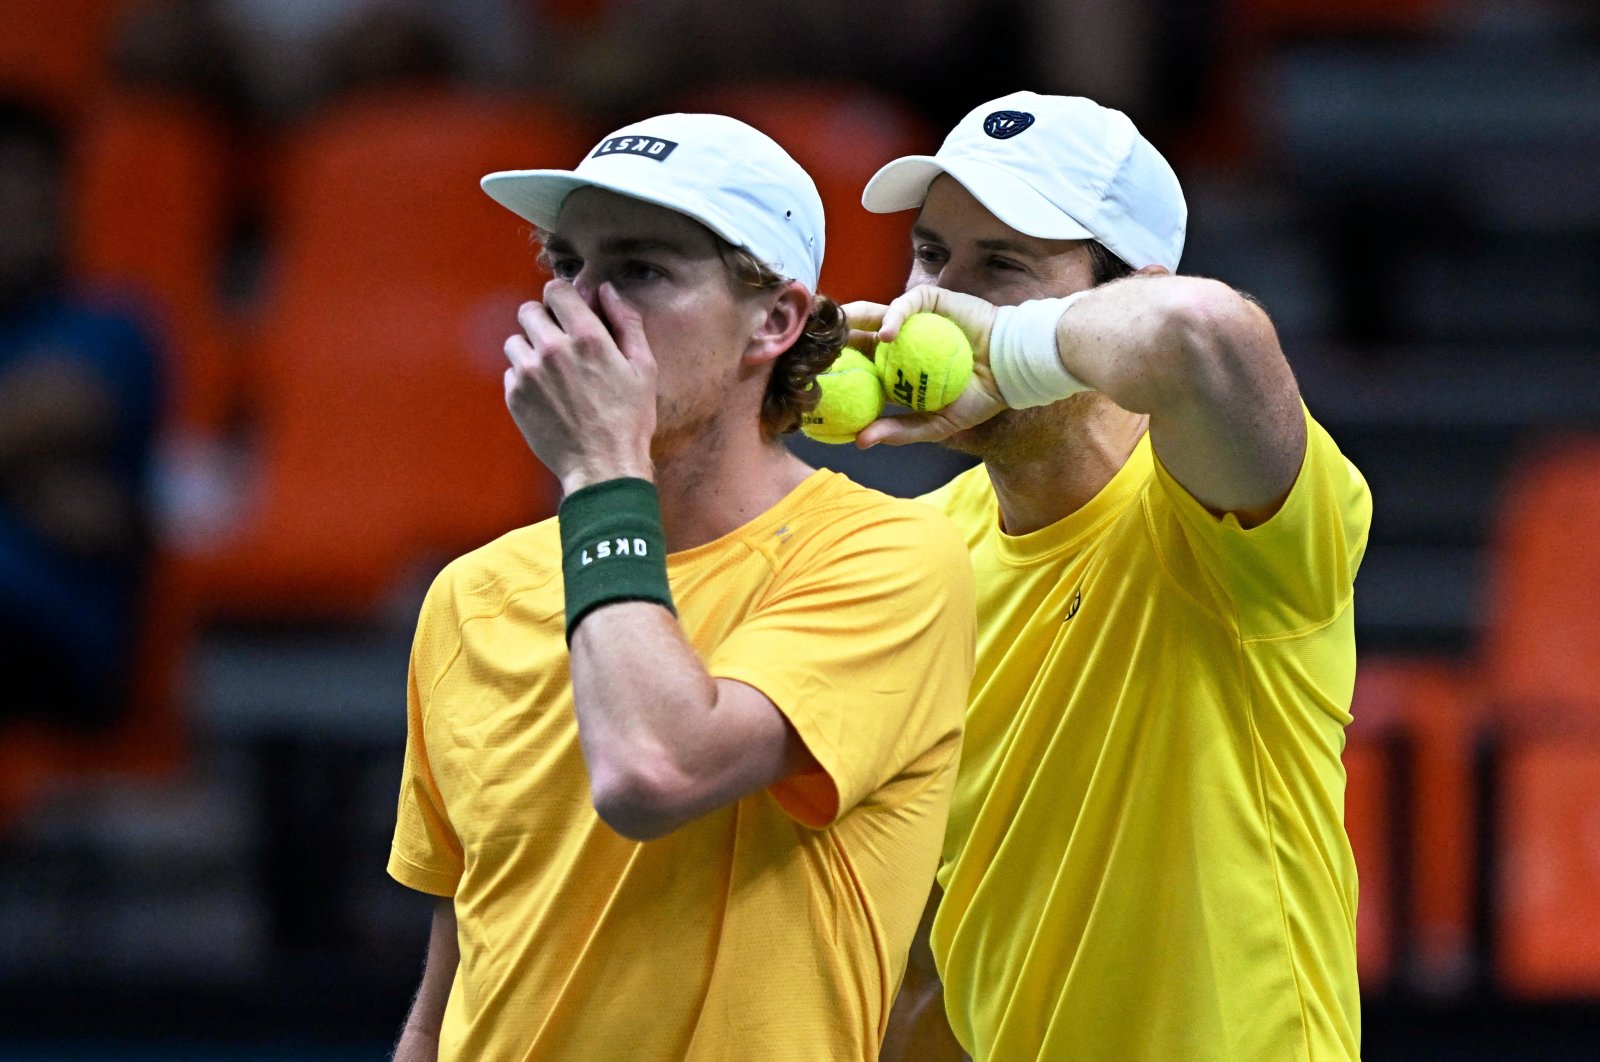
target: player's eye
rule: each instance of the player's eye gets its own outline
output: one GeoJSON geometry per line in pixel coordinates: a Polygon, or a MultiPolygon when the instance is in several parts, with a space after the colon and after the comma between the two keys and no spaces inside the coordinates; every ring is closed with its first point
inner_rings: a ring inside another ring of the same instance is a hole
{"type": "Polygon", "coordinates": [[[574,280],[583,266],[581,260],[571,256],[546,255],[546,264],[549,270],[554,277],[565,280],[574,280]]]}
{"type": "Polygon", "coordinates": [[[944,248],[931,244],[913,244],[913,257],[915,261],[925,266],[936,267],[942,266],[948,259],[948,253],[944,248]]]}
{"type": "Polygon", "coordinates": [[[1007,272],[1026,272],[1025,268],[1019,263],[1013,260],[997,256],[993,257],[989,260],[990,267],[998,271],[1007,272]]]}
{"type": "Polygon", "coordinates": [[[615,274],[619,281],[635,283],[659,278],[665,275],[663,271],[652,264],[636,260],[628,260],[618,265],[615,274]]]}

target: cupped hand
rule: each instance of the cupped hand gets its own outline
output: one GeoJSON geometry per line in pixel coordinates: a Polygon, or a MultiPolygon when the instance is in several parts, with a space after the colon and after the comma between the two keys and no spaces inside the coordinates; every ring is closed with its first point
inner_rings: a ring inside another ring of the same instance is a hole
{"type": "Polygon", "coordinates": [[[895,339],[904,320],[917,312],[933,312],[950,320],[962,330],[973,348],[973,376],[956,400],[936,412],[908,413],[878,418],[856,435],[856,444],[860,449],[883,443],[894,445],[940,440],[991,418],[1006,407],[989,367],[988,346],[997,308],[979,297],[930,286],[916,286],[886,305],[866,302],[851,303],[843,307],[851,328],[849,344],[871,355],[878,342],[895,339]]]}
{"type": "Polygon", "coordinates": [[[535,455],[560,481],[567,494],[591,483],[623,476],[651,479],[650,442],[655,430],[657,368],[638,313],[607,283],[599,289],[599,314],[571,283],[558,279],[546,284],[543,301],[524,302],[517,313],[521,331],[509,337],[503,346],[509,365],[503,376],[506,406],[535,455]]]}

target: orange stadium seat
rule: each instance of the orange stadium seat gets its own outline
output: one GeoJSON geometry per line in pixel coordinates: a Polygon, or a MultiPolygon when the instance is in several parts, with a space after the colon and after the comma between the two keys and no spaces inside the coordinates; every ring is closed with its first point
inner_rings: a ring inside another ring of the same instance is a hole
{"type": "Polygon", "coordinates": [[[343,107],[309,128],[289,147],[273,291],[251,359],[259,444],[239,532],[203,561],[205,599],[212,613],[238,617],[362,617],[381,607],[389,591],[423,567],[553,511],[554,483],[533,459],[503,408],[501,341],[515,326],[514,307],[541,287],[525,227],[478,191],[478,177],[493,169],[572,164],[591,144],[590,134],[553,110],[461,96],[428,94],[372,98],[343,107]]]}
{"type": "Polygon", "coordinates": [[[83,110],[108,80],[110,43],[119,18],[141,0],[0,0],[0,91],[20,91],[70,114],[83,110]]]}
{"type": "Polygon", "coordinates": [[[492,169],[574,165],[593,144],[593,131],[569,109],[444,91],[417,91],[368,96],[340,106],[291,138],[280,167],[277,280],[284,298],[344,277],[372,287],[418,282],[458,292],[513,289],[533,292],[529,228],[478,190],[478,178],[492,169]]]}
{"type": "Polygon", "coordinates": [[[1600,436],[1575,436],[1549,442],[1519,468],[1501,511],[1493,546],[1493,578],[1487,603],[1486,662],[1490,687],[1499,719],[1519,725],[1583,722],[1600,727],[1600,567],[1600,436]]]}
{"type": "Polygon", "coordinates": [[[1363,986],[1369,989],[1385,986],[1391,978],[1400,944],[1397,928],[1400,912],[1397,900],[1396,825],[1404,821],[1402,810],[1393,806],[1399,768],[1394,751],[1398,746],[1377,741],[1352,740],[1342,756],[1347,775],[1345,821],[1359,873],[1359,901],[1357,909],[1357,964],[1363,986]]]}
{"type": "Polygon", "coordinates": [[[226,135],[209,114],[186,101],[144,96],[116,96],[98,105],[81,130],[76,165],[73,260],[78,273],[90,280],[136,288],[152,298],[171,357],[169,387],[173,399],[168,421],[180,428],[208,435],[218,431],[229,408],[236,355],[234,334],[224,317],[218,291],[230,210],[226,135]]]}
{"type": "Polygon", "coordinates": [[[1524,998],[1600,998],[1600,738],[1563,736],[1519,739],[1503,748],[1498,769],[1498,815],[1495,825],[1499,871],[1494,882],[1496,982],[1512,995],[1524,998]]]}
{"type": "Polygon", "coordinates": [[[1446,659],[1362,656],[1358,667],[1347,752],[1347,821],[1362,881],[1358,929],[1358,960],[1369,984],[1386,980],[1402,961],[1416,986],[1437,995],[1459,991],[1472,977],[1475,950],[1473,901],[1478,861],[1473,779],[1474,754],[1481,727],[1482,709],[1470,669],[1446,659]],[[1385,876],[1378,898],[1371,895],[1374,873],[1385,876]],[[1408,837],[1403,864],[1396,862],[1408,837]],[[1380,909],[1367,911],[1370,898],[1380,909]]]}
{"type": "Polygon", "coordinates": [[[1515,996],[1538,997],[1600,996],[1600,611],[1594,603],[1600,599],[1600,436],[1571,436],[1548,441],[1515,470],[1494,534],[1485,654],[1489,694],[1494,715],[1495,768],[1490,775],[1498,867],[1491,884],[1495,972],[1499,984],[1515,996]]]}
{"type": "Polygon", "coordinates": [[[909,267],[910,214],[880,215],[867,212],[859,203],[863,187],[881,165],[901,155],[935,151],[939,136],[899,102],[863,88],[805,84],[728,85],[696,93],[677,102],[686,109],[724,113],[750,123],[778,141],[815,180],[827,214],[825,261],[819,288],[841,302],[863,299],[886,301],[902,291],[909,267]]]}
{"type": "Polygon", "coordinates": [[[513,426],[502,403],[500,341],[514,319],[515,295],[477,300],[417,284],[373,290],[338,283],[271,320],[255,349],[260,385],[258,469],[245,502],[247,525],[205,567],[206,597],[212,613],[235,617],[322,618],[358,617],[379,608],[398,580],[424,573],[412,570],[553,512],[556,492],[513,426]]]}

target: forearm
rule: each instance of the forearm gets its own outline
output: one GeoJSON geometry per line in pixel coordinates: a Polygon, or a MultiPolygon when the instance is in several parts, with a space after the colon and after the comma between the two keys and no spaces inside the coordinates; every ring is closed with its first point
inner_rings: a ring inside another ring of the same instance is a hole
{"type": "Polygon", "coordinates": [[[675,616],[655,603],[623,601],[594,610],[575,629],[570,648],[573,687],[583,748],[605,761],[617,754],[660,756],[673,763],[688,755],[716,700],[716,685],[687,641],[675,616]]]}
{"type": "Polygon", "coordinates": [[[654,489],[637,479],[614,479],[567,495],[560,513],[571,675],[575,709],[596,809],[607,822],[627,836],[655,836],[660,794],[680,792],[690,755],[699,745],[702,723],[716,699],[716,687],[678,625],[665,565],[666,539],[654,489]]]}
{"type": "MultiPolygon", "coordinates": [[[[601,817],[624,835],[641,841],[660,836],[724,803],[732,796],[782,776],[787,768],[784,745],[751,730],[752,718],[724,702],[727,691],[709,675],[675,617],[660,605],[644,602],[620,602],[595,610],[576,628],[571,645],[571,672],[580,739],[589,770],[595,806],[601,817]]],[[[770,726],[783,726],[773,711],[770,726]]]]}
{"type": "Polygon", "coordinates": [[[1056,327],[1058,355],[1064,368],[1090,389],[1104,393],[1125,410],[1156,416],[1179,413],[1199,402],[1224,403],[1241,389],[1255,386],[1281,358],[1268,318],[1252,302],[1218,281],[1166,275],[1140,275],[1093,289],[1075,300],[1056,327]]]}

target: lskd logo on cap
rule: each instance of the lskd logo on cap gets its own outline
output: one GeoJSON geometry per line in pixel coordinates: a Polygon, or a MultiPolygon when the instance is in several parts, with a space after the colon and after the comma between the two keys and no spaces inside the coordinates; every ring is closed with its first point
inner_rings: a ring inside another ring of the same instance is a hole
{"type": "Polygon", "coordinates": [[[591,157],[596,158],[613,154],[631,154],[654,159],[658,161],[664,160],[678,146],[677,142],[646,136],[621,136],[605,140],[592,152],[591,157]]]}
{"type": "Polygon", "coordinates": [[[1031,113],[1009,110],[1002,110],[991,113],[984,120],[983,127],[986,134],[994,139],[1008,139],[1017,135],[1032,125],[1036,119],[1031,113]]]}

